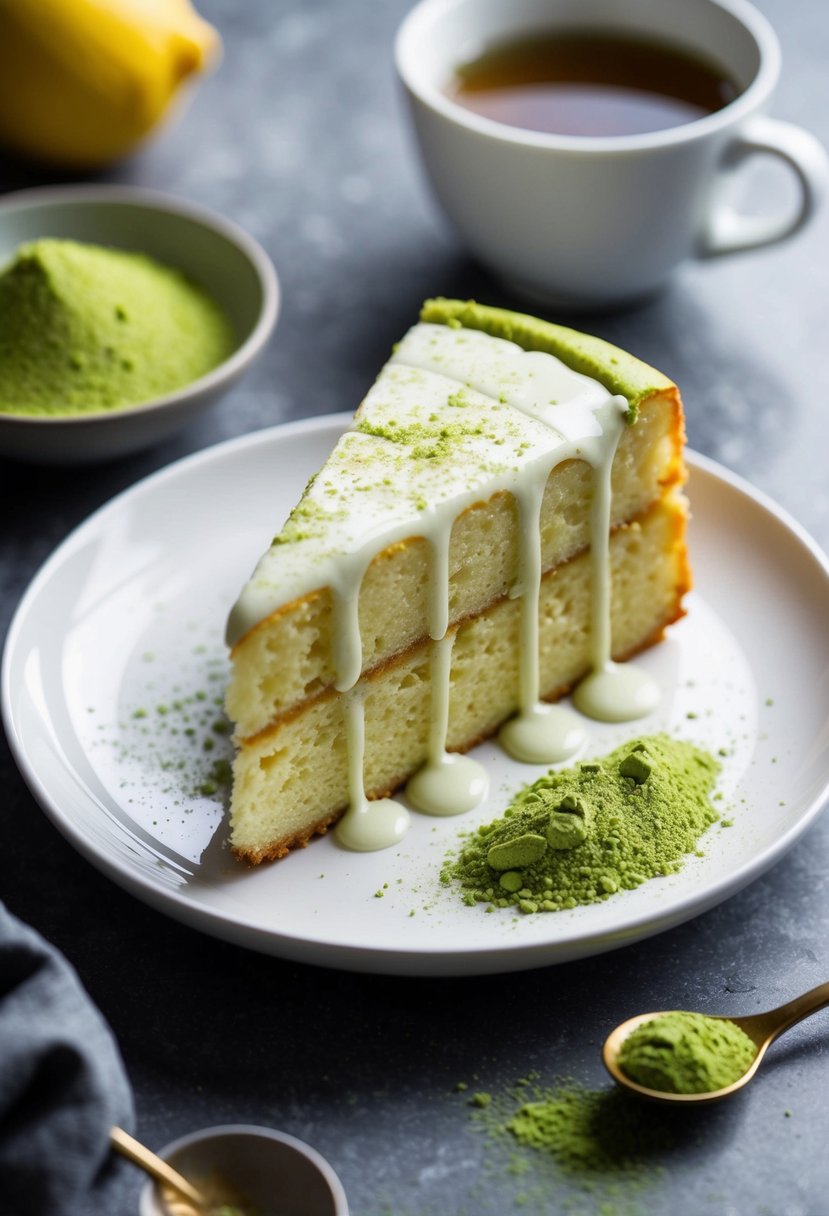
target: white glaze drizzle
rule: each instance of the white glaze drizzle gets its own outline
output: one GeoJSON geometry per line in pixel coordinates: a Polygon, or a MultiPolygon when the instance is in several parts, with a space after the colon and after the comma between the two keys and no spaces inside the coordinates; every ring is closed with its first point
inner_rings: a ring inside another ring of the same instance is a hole
{"type": "Polygon", "coordinates": [[[348,762],[348,780],[349,806],[346,814],[337,826],[337,836],[341,843],[354,851],[374,851],[390,847],[403,839],[410,825],[409,813],[403,805],[387,797],[371,801],[366,798],[363,775],[365,748],[364,690],[356,683],[343,696],[348,762]]]}
{"type": "MultiPolygon", "coordinates": [[[[431,534],[431,563],[429,587],[428,627],[430,639],[438,642],[445,638],[449,625],[449,552],[451,529],[443,527],[431,534]]],[[[448,648],[451,655],[451,643],[448,648]]]]}
{"type": "Polygon", "coordinates": [[[609,528],[611,504],[611,462],[594,466],[594,500],[591,512],[591,551],[592,573],[591,602],[591,671],[574,690],[573,703],[587,717],[608,722],[623,722],[638,719],[655,710],[660,701],[661,691],[657,683],[641,669],[630,663],[618,664],[611,659],[611,581],[610,577],[609,528]]]}
{"type": "Polygon", "coordinates": [[[455,633],[447,632],[433,647],[430,660],[430,685],[431,709],[427,761],[423,767],[409,779],[406,788],[407,797],[417,809],[433,815],[446,816],[464,813],[480,803],[487,795],[489,784],[485,768],[470,757],[447,752],[446,745],[449,717],[451,659],[455,633]]]}
{"type": "Polygon", "coordinates": [[[419,323],[404,337],[321,474],[309,487],[282,534],[260,562],[232,612],[227,628],[230,645],[282,604],[328,585],[334,594],[336,688],[344,694],[350,807],[338,826],[338,839],[350,849],[386,848],[400,840],[409,820],[404,806],[389,799],[367,800],[364,784],[365,729],[363,696],[358,683],[363,665],[358,612],[361,581],[374,555],[413,534],[425,536],[431,548],[427,630],[435,645],[431,657],[431,719],[427,762],[406,788],[414,805],[438,815],[467,810],[486,795],[486,775],[475,760],[447,753],[452,635],[449,628],[449,544],[453,522],[465,509],[501,490],[511,491],[519,506],[520,557],[518,581],[511,593],[521,597],[519,712],[501,731],[502,742],[517,759],[549,764],[568,758],[583,745],[585,734],[577,717],[566,709],[539,703],[538,610],[541,578],[540,509],[549,473],[557,463],[582,458],[594,469],[591,527],[592,617],[591,649],[592,673],[577,690],[579,708],[590,716],[618,722],[652,710],[654,687],[627,664],[622,669],[610,660],[610,473],[628,402],[544,352],[531,352],[480,331],[419,323]],[[452,458],[439,460],[440,421],[454,405],[466,429],[452,437],[452,458]]]}
{"type": "Polygon", "coordinates": [[[516,497],[519,510],[519,577],[509,594],[520,597],[519,690],[519,706],[517,714],[505,723],[499,732],[499,740],[513,758],[530,763],[556,763],[572,757],[586,742],[586,732],[574,714],[564,707],[541,705],[539,698],[539,613],[542,570],[541,539],[541,508],[547,478],[534,476],[518,489],[516,497]]]}

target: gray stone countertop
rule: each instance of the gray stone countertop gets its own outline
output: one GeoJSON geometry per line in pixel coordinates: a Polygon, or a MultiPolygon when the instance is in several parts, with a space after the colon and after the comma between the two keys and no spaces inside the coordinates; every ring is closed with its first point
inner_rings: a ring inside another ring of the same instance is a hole
{"type": "MultiPolygon", "coordinates": [[[[764,876],[720,906],[670,932],[600,957],[501,978],[418,980],[330,971],[262,956],[187,929],[127,895],[75,853],[40,812],[2,741],[4,859],[0,872],[0,898],[66,953],[116,1033],[135,1089],[139,1135],[153,1147],[211,1123],[248,1122],[278,1127],[314,1144],[340,1172],[354,1216],[457,1216],[473,1212],[666,1213],[676,1216],[827,1216],[829,1212],[829,1013],[800,1026],[775,1049],[761,1079],[733,1103],[685,1120],[643,1183],[598,1184],[593,1192],[565,1199],[557,1174],[540,1158],[520,1177],[472,1126],[468,1097],[455,1091],[456,1082],[498,1093],[531,1071],[601,1088],[600,1043],[613,1024],[640,1009],[683,1007],[737,1014],[762,1010],[829,978],[829,821],[824,817],[764,876]]],[[[225,60],[178,122],[105,179],[157,187],[207,204],[248,228],[273,255],[284,294],[279,327],[262,361],[212,413],[168,444],[134,457],[87,469],[40,471],[0,461],[0,627],[5,632],[19,598],[52,548],[94,509],[150,472],[212,443],[284,421],[353,408],[424,297],[440,293],[520,306],[470,261],[440,217],[420,176],[392,70],[391,43],[405,0],[203,0],[201,8],[224,35],[225,60]]],[[[829,297],[829,207],[805,233],[776,249],[686,269],[666,295],[632,311],[561,320],[583,325],[661,368],[683,388],[691,445],[743,475],[785,507],[825,547],[829,545],[829,374],[825,340],[829,297]]],[[[821,0],[760,0],[781,38],[785,66],[774,112],[809,127],[829,145],[829,19],[821,0]]],[[[118,1162],[107,1169],[77,1216],[134,1216],[141,1181],[136,1171],[118,1162]]],[[[59,178],[0,162],[0,188],[9,189],[59,178]]],[[[814,671],[828,710],[827,672],[814,671]]]]}

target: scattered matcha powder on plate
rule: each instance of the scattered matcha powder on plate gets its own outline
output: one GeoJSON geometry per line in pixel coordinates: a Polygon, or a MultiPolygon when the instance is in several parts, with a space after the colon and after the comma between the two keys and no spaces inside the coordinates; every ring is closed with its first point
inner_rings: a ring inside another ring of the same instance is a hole
{"type": "Polygon", "coordinates": [[[111,741],[119,757],[140,762],[149,778],[157,772],[169,777],[162,790],[164,794],[182,799],[216,795],[229,789],[232,779],[231,725],[223,713],[223,696],[208,687],[215,674],[224,678],[224,660],[207,660],[203,674],[206,686],[193,691],[176,684],[169,699],[154,703],[153,689],[148,687],[146,701],[131,711],[127,719],[121,722],[111,741]]]}
{"type": "Polygon", "coordinates": [[[649,879],[677,872],[705,830],[720,818],[710,799],[720,765],[711,755],[689,743],[659,734],[628,741],[601,760],[590,760],[561,771],[553,771],[519,793],[501,817],[466,837],[459,854],[447,857],[440,878],[447,885],[457,884],[465,904],[487,903],[492,907],[517,907],[522,913],[553,912],[603,900],[620,890],[636,888],[649,879]]]}

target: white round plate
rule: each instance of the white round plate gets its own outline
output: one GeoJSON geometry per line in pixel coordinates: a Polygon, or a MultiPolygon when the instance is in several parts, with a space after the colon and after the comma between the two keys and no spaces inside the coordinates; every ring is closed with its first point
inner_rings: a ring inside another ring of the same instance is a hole
{"type": "Polygon", "coordinates": [[[633,726],[591,726],[590,752],[601,755],[632,735],[661,730],[725,752],[719,788],[723,815],[733,826],[713,826],[679,873],[575,910],[529,916],[468,906],[438,880],[442,861],[464,830],[498,815],[517,790],[544,770],[511,761],[492,743],[475,751],[491,773],[491,796],[485,805],[461,819],[436,819],[414,813],[411,831],[399,848],[371,854],[348,853],[329,835],[278,863],[248,870],[227,852],[223,792],[197,792],[215,759],[230,755],[219,708],[227,665],[222,635],[228,610],[258,557],[347,422],[345,415],[300,422],[227,442],[170,466],[115,498],[65,540],[34,579],[13,620],[4,655],[2,703],[7,733],[22,773],[51,820],[83,855],[127,890],[173,917],[221,938],[287,958],[350,969],[416,975],[501,973],[587,956],[661,932],[715,905],[767,869],[815,819],[829,791],[829,712],[825,674],[829,668],[829,565],[811,539],[773,504],[718,465],[691,454],[691,554],[697,587],[687,599],[688,615],[640,661],[663,686],[662,708],[633,726]]]}

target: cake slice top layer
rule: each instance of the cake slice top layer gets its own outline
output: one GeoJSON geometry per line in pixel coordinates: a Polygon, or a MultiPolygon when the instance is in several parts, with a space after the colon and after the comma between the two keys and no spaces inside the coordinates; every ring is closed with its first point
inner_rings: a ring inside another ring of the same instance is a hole
{"type": "MultiPolygon", "coordinates": [[[[446,324],[421,321],[402,339],[321,472],[311,482],[284,527],[260,561],[231,613],[227,635],[230,646],[282,605],[328,585],[343,599],[350,598],[369,561],[382,549],[414,534],[428,535],[437,550],[448,535],[447,524],[465,508],[503,488],[519,495],[543,483],[552,464],[575,457],[598,466],[615,447],[624,416],[630,420],[630,401],[544,350],[527,350],[508,339],[465,327],[449,316],[446,324]]],[[[436,592],[430,636],[441,637],[447,626],[441,608],[447,599],[436,592]]],[[[349,666],[337,682],[345,688],[354,675],[349,666]]]]}

